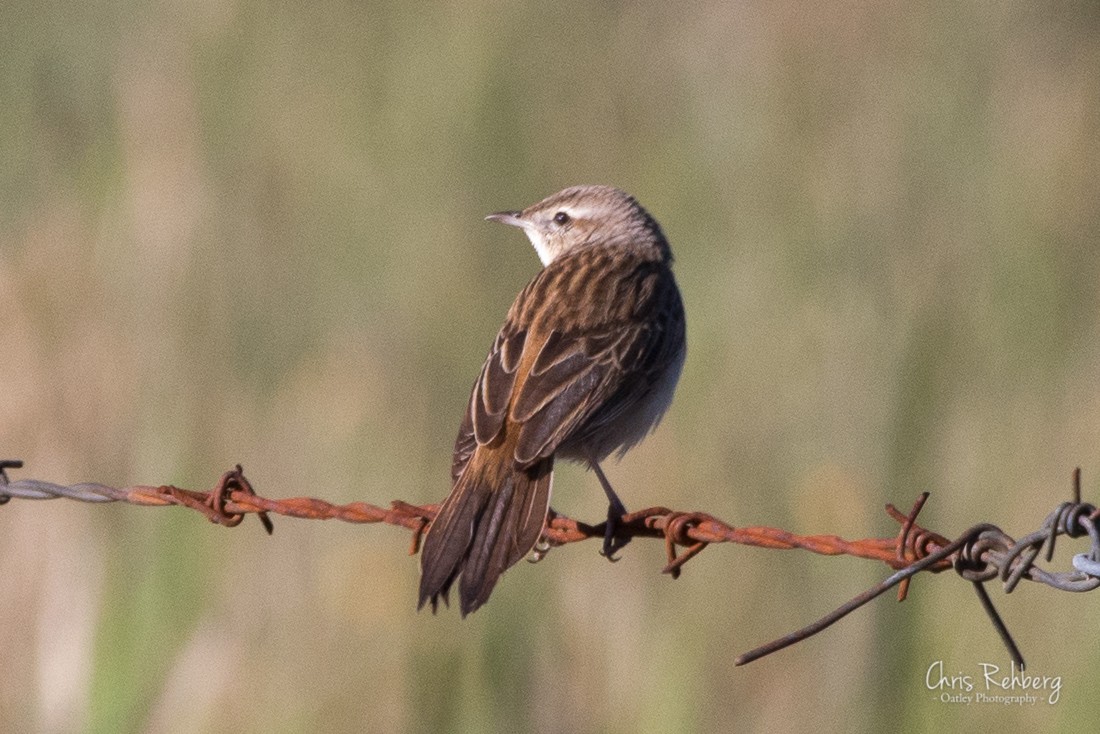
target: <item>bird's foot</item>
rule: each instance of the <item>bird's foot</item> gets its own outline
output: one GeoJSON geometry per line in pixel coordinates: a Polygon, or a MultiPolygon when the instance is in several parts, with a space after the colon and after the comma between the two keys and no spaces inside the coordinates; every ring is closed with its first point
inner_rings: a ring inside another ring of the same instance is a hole
{"type": "Polygon", "coordinates": [[[627,514],[627,510],[617,496],[612,495],[610,498],[605,525],[604,540],[600,553],[610,561],[615,562],[619,560],[614,554],[629,544],[630,538],[627,536],[621,536],[618,532],[622,525],[622,518],[627,514]]]}

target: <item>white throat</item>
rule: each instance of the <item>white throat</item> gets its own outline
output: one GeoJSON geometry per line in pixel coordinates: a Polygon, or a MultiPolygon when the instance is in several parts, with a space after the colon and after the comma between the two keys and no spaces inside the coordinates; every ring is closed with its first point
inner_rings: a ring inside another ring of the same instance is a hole
{"type": "Polygon", "coordinates": [[[555,254],[550,250],[544,234],[533,228],[525,228],[524,230],[544,267],[548,265],[554,260],[555,254]]]}

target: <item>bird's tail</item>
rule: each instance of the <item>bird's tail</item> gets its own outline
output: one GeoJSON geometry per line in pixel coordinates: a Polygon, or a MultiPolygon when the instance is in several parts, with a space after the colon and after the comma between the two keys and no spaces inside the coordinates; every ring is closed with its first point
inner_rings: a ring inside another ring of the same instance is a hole
{"type": "Polygon", "coordinates": [[[460,475],[430,526],[421,551],[421,578],[418,609],[430,600],[434,612],[441,596],[446,604],[449,588],[460,575],[460,608],[463,616],[474,611],[487,601],[500,575],[528,554],[541,536],[548,510],[551,491],[553,458],[547,458],[526,469],[514,469],[508,461],[503,470],[494,462],[481,462],[476,455],[460,475]]]}

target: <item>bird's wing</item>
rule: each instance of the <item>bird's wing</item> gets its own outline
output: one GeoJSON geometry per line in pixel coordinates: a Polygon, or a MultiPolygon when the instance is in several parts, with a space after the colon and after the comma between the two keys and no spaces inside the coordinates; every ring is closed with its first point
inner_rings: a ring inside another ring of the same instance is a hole
{"type": "Polygon", "coordinates": [[[515,450],[515,459],[521,466],[551,455],[578,431],[591,432],[612,421],[647,392],[658,371],[653,369],[653,359],[661,348],[660,334],[649,323],[618,324],[579,336],[553,332],[545,342],[513,403],[512,418],[521,426],[515,450]]]}
{"type": "Polygon", "coordinates": [[[517,297],[476,381],[455,446],[451,475],[457,479],[478,445],[492,444],[509,424],[514,425],[514,460],[523,467],[550,456],[577,431],[607,423],[641,396],[672,357],[667,348],[673,341],[658,325],[662,321],[644,317],[645,309],[660,307],[660,300],[651,284],[625,293],[614,286],[623,282],[622,274],[611,268],[592,268],[570,285],[573,292],[606,294],[586,316],[583,325],[560,315],[564,313],[553,299],[561,281],[552,264],[543,270],[517,297]]]}

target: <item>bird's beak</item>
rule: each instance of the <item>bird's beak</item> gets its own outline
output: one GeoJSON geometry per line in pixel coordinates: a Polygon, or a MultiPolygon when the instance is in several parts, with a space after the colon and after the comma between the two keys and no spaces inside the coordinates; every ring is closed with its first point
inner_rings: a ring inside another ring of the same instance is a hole
{"type": "Polygon", "coordinates": [[[506,211],[489,214],[485,218],[486,220],[500,222],[507,225],[522,228],[529,226],[529,222],[521,218],[521,212],[517,211],[506,211]]]}

